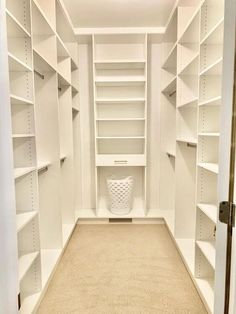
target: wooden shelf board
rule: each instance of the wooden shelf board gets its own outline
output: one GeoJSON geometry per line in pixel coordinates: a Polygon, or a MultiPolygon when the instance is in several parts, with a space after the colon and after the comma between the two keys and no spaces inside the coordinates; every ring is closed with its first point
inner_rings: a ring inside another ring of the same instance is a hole
{"type": "Polygon", "coordinates": [[[128,140],[133,139],[145,139],[145,137],[143,136],[122,136],[124,137],[120,136],[116,136],[110,137],[106,136],[108,137],[102,136],[98,136],[100,137],[96,137],[96,139],[101,140],[106,139],[110,139],[114,140],[118,139],[122,139],[126,140],[124,139],[130,139],[128,140]]]}
{"type": "Polygon", "coordinates": [[[67,48],[64,43],[60,37],[58,33],[56,34],[57,38],[57,49],[58,57],[69,57],[70,59],[70,54],[67,48]]]}
{"type": "Polygon", "coordinates": [[[35,134],[13,134],[12,137],[13,138],[15,139],[20,138],[31,138],[35,137],[35,134]]]}
{"type": "Polygon", "coordinates": [[[206,216],[216,224],[217,222],[217,206],[215,205],[202,203],[198,203],[197,206],[206,216]]]}
{"type": "MultiPolygon", "coordinates": [[[[199,56],[199,52],[197,52],[187,63],[179,72],[178,74],[179,76],[184,75],[189,75],[188,70],[188,68],[190,68],[198,58],[199,56]]],[[[196,74],[197,76],[197,72],[196,70],[196,74]]]]}
{"type": "MultiPolygon", "coordinates": [[[[17,28],[18,28],[17,31],[18,35],[23,34],[30,39],[31,35],[19,20],[7,9],[6,8],[6,13],[7,17],[8,17],[15,23],[17,28]]],[[[10,31],[8,28],[8,33],[14,35],[12,34],[17,35],[16,33],[14,34],[11,29],[10,31]]]]}
{"type": "Polygon", "coordinates": [[[215,257],[216,253],[215,245],[215,241],[205,240],[200,240],[196,241],[197,245],[201,251],[212,267],[214,270],[215,268],[215,257]]]}
{"type": "Polygon", "coordinates": [[[39,71],[52,72],[57,72],[57,68],[56,65],[52,65],[51,62],[50,62],[39,52],[37,48],[33,47],[34,59],[34,68],[35,70],[41,72],[39,71]]]}
{"type": "Polygon", "coordinates": [[[218,164],[214,163],[198,163],[198,166],[209,171],[213,173],[218,174],[219,170],[219,168],[218,164]]]}
{"type": "Polygon", "coordinates": [[[24,167],[20,168],[14,168],[14,178],[16,179],[28,174],[36,170],[36,168],[34,167],[24,167]]]}
{"type": "Polygon", "coordinates": [[[145,118],[97,118],[96,121],[106,122],[113,121],[145,121],[145,118]]]}
{"type": "Polygon", "coordinates": [[[50,30],[51,33],[55,35],[56,35],[56,31],[55,31],[54,27],[48,19],[41,8],[40,5],[37,0],[32,0],[32,1],[36,7],[39,13],[44,21],[47,25],[47,26],[50,30]]]}
{"type": "Polygon", "coordinates": [[[191,99],[186,101],[187,102],[185,102],[180,105],[176,107],[179,109],[184,108],[188,106],[188,107],[190,106],[194,106],[196,105],[198,101],[198,97],[195,97],[191,99]]]}
{"type": "Polygon", "coordinates": [[[106,77],[102,78],[96,78],[95,80],[95,84],[98,86],[125,86],[123,85],[131,86],[142,85],[146,83],[145,77],[121,77],[116,78],[114,77],[106,77]]]}
{"type": "Polygon", "coordinates": [[[31,266],[39,255],[39,252],[32,252],[34,253],[29,253],[21,256],[19,259],[18,267],[19,269],[19,281],[21,281],[27,272],[30,268],[31,266]]]}
{"type": "Polygon", "coordinates": [[[199,136],[204,137],[219,137],[220,135],[220,133],[218,132],[202,132],[198,134],[199,136]]]}
{"type": "Polygon", "coordinates": [[[32,221],[33,217],[34,219],[38,213],[37,211],[30,211],[28,212],[20,213],[16,215],[17,232],[20,232],[28,223],[32,221]]]}
{"type": "Polygon", "coordinates": [[[212,38],[215,34],[220,28],[221,27],[223,27],[224,18],[221,18],[212,28],[200,42],[200,45],[207,43],[211,43],[216,44],[219,42],[222,43],[222,39],[220,37],[220,40],[214,40],[216,39],[211,40],[211,36],[212,38]]]}
{"type": "Polygon", "coordinates": [[[137,103],[142,102],[142,103],[146,101],[146,98],[119,98],[121,99],[117,98],[98,98],[94,100],[96,101],[94,102],[99,103],[115,103],[113,104],[120,103],[118,104],[122,103],[126,104],[127,103],[137,103]]]}
{"type": "Polygon", "coordinates": [[[34,312],[34,310],[39,302],[40,300],[41,292],[40,292],[30,295],[24,299],[23,304],[22,302],[21,308],[19,312],[19,314],[32,313],[34,312]]]}
{"type": "Polygon", "coordinates": [[[18,105],[25,105],[25,104],[29,105],[33,105],[33,101],[31,101],[25,98],[17,96],[18,95],[11,94],[10,96],[11,104],[18,105]]]}
{"type": "Polygon", "coordinates": [[[177,76],[173,77],[169,83],[162,89],[162,93],[171,93],[176,90],[176,83],[177,77],[175,77],[177,76]]]}
{"type": "Polygon", "coordinates": [[[10,53],[8,53],[9,67],[9,71],[16,72],[32,72],[32,68],[30,67],[22,61],[12,54],[10,53]]]}
{"type": "Polygon", "coordinates": [[[51,165],[52,164],[48,161],[43,161],[45,162],[38,162],[38,165],[37,170],[40,171],[44,169],[45,169],[51,165]]]}
{"type": "MultiPolygon", "coordinates": [[[[168,68],[168,64],[169,60],[174,56],[175,53],[177,56],[177,41],[176,41],[171,49],[168,54],[162,65],[162,67],[163,69],[168,68]]],[[[176,64],[177,62],[177,57],[176,59],[176,64]]]]}
{"type": "Polygon", "coordinates": [[[201,101],[199,104],[199,106],[219,106],[221,103],[221,96],[218,96],[207,100],[201,101]]]}
{"type": "Polygon", "coordinates": [[[188,144],[197,145],[197,139],[189,139],[185,138],[187,139],[182,138],[184,139],[178,138],[175,140],[178,142],[180,142],[188,144]]]}
{"type": "Polygon", "coordinates": [[[146,63],[146,60],[144,59],[109,59],[105,60],[95,60],[94,63],[96,68],[99,69],[137,69],[144,68],[146,63]]]}
{"type": "Polygon", "coordinates": [[[203,300],[204,300],[209,312],[212,313],[214,312],[214,279],[212,278],[195,278],[195,280],[198,290],[202,296],[203,300]]]}
{"type": "Polygon", "coordinates": [[[213,63],[211,64],[206,68],[200,72],[200,76],[215,75],[220,75],[222,72],[222,63],[223,59],[222,57],[220,58],[213,63]]]}
{"type": "Polygon", "coordinates": [[[201,5],[200,6],[196,6],[196,8],[191,17],[189,21],[185,27],[185,28],[182,33],[179,37],[178,41],[181,42],[181,41],[186,33],[189,29],[189,28],[197,15],[199,13],[199,9],[201,5]]]}

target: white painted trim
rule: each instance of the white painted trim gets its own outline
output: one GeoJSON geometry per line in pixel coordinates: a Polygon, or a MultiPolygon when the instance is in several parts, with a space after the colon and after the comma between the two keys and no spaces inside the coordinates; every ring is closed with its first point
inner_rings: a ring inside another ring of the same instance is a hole
{"type": "Polygon", "coordinates": [[[165,32],[165,27],[138,27],[112,27],[114,28],[111,27],[107,28],[74,28],[74,31],[76,36],[85,35],[94,35],[113,34],[111,35],[118,34],[156,34],[163,35],[165,32]]]}

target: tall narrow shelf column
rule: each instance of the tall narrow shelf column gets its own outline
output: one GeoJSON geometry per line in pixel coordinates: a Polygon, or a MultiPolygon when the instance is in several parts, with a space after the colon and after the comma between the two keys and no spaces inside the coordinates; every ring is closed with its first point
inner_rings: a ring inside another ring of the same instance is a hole
{"type": "Polygon", "coordinates": [[[197,190],[196,235],[196,247],[195,270],[196,281],[200,291],[205,298],[205,303],[210,313],[214,313],[214,292],[215,270],[215,231],[217,219],[217,210],[218,198],[217,194],[218,176],[219,142],[220,132],[220,114],[221,92],[222,65],[223,49],[223,35],[224,1],[220,0],[216,1],[205,0],[201,7],[201,28],[200,59],[199,94],[198,142],[197,157],[197,190]]]}
{"type": "Polygon", "coordinates": [[[96,163],[95,167],[96,177],[96,217],[107,218],[116,216],[109,211],[108,197],[106,180],[109,175],[132,175],[134,178],[134,198],[132,210],[128,216],[131,217],[145,217],[146,191],[146,168],[147,100],[147,35],[122,35],[97,35],[93,36],[93,63],[94,85],[94,113],[95,145],[96,163]]]}

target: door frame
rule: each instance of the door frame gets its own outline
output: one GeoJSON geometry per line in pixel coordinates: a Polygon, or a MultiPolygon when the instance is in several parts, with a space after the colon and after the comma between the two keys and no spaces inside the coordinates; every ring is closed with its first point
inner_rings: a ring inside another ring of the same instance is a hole
{"type": "MultiPolygon", "coordinates": [[[[231,141],[232,120],[233,106],[234,76],[235,48],[235,36],[236,14],[236,0],[225,0],[224,27],[223,76],[222,74],[222,99],[221,110],[220,133],[219,158],[219,170],[218,193],[218,203],[224,201],[228,201],[229,197],[230,177],[230,163],[231,141]]],[[[215,280],[215,295],[214,314],[220,314],[224,313],[225,293],[226,263],[227,226],[217,220],[216,245],[216,257],[215,280]]],[[[219,209],[218,211],[218,219],[219,217],[219,209]]],[[[230,292],[233,293],[233,288],[230,292]]]]}

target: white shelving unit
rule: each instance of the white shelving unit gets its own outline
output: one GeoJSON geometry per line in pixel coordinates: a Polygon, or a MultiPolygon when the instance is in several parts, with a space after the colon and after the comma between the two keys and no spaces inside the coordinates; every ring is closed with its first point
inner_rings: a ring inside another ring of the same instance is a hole
{"type": "Polygon", "coordinates": [[[112,214],[109,210],[107,186],[106,185],[106,179],[110,174],[119,175],[133,175],[135,184],[134,187],[134,198],[132,210],[129,215],[125,215],[125,217],[145,217],[146,189],[146,167],[147,117],[147,35],[93,35],[93,68],[94,90],[94,117],[96,166],[95,164],[96,190],[96,216],[100,218],[113,218],[121,216],[112,214]]]}
{"type": "Polygon", "coordinates": [[[162,78],[164,85],[162,92],[162,137],[162,166],[165,177],[163,189],[163,200],[161,206],[165,220],[193,280],[210,314],[214,312],[215,246],[215,228],[217,221],[217,189],[219,168],[218,163],[220,129],[219,125],[220,117],[222,60],[224,19],[223,21],[224,1],[191,1],[191,7],[177,5],[171,16],[167,25],[165,36],[171,36],[171,49],[166,52],[166,43],[164,38],[163,49],[164,60],[162,68],[162,78]],[[168,190],[168,199],[166,202],[165,191],[168,190]],[[177,29],[177,33],[173,30],[177,29]]]}
{"type": "Polygon", "coordinates": [[[36,308],[40,299],[45,291],[56,265],[59,260],[76,224],[73,181],[78,180],[79,170],[78,160],[74,162],[74,155],[78,159],[78,147],[75,142],[79,139],[78,64],[77,44],[72,26],[61,2],[56,0],[45,1],[41,0],[6,0],[6,16],[11,112],[16,208],[16,228],[18,243],[18,260],[19,300],[20,313],[32,313],[36,308]]]}

